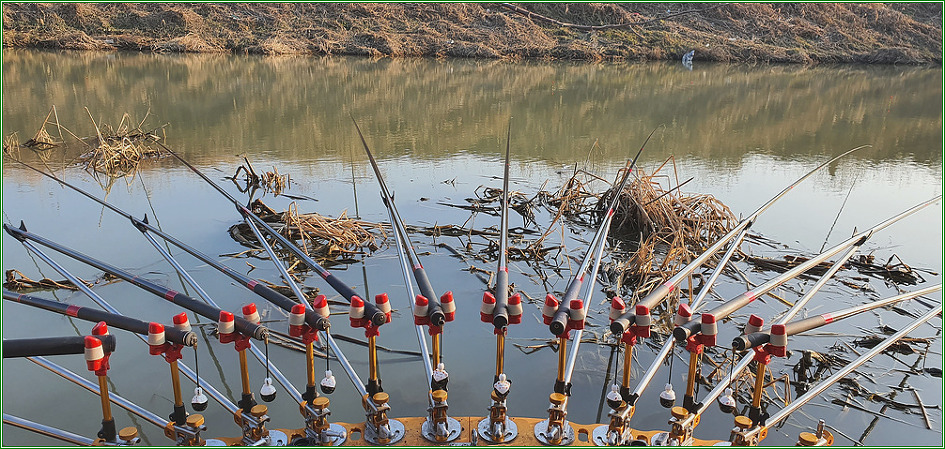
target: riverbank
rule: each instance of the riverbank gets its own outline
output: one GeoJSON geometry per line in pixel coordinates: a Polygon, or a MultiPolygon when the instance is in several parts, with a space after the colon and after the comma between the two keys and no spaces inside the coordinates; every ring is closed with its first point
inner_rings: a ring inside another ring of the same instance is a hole
{"type": "Polygon", "coordinates": [[[890,4],[674,4],[666,3],[626,4],[554,4],[460,3],[438,4],[256,4],[226,3],[171,4],[143,3],[91,4],[3,3],[3,47],[19,47],[110,51],[251,53],[256,54],[364,55],[379,57],[461,57],[503,59],[626,60],[673,60],[694,49],[694,60],[730,62],[928,64],[942,64],[942,3],[890,4]]]}

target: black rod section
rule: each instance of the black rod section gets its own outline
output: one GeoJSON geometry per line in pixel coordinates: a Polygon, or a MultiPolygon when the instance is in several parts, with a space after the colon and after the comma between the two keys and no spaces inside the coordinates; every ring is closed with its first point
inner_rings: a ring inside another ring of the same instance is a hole
{"type": "MultiPolygon", "coordinates": [[[[60,355],[84,354],[85,348],[85,336],[70,336],[66,337],[48,337],[17,339],[6,339],[2,340],[3,352],[3,358],[13,358],[60,355]]],[[[107,353],[113,353],[116,348],[116,338],[112,335],[95,335],[94,337],[101,341],[103,350],[107,353]]]]}
{"type": "MultiPolygon", "coordinates": [[[[96,322],[104,321],[108,326],[147,336],[149,332],[149,323],[144,321],[91,308],[53,301],[24,294],[19,294],[3,289],[3,295],[4,299],[91,322],[96,322]]],[[[172,326],[165,326],[165,340],[187,346],[193,346],[197,344],[197,335],[192,331],[182,331],[172,326]]]]}
{"type": "MultiPolygon", "coordinates": [[[[29,232],[25,229],[25,225],[21,221],[21,227],[17,228],[4,224],[3,229],[16,239],[22,242],[29,240],[40,244],[86,264],[111,274],[167,300],[207,318],[215,322],[219,320],[221,309],[217,308],[196,300],[184,294],[144,279],[106,263],[98,260],[29,232]]],[[[266,340],[268,333],[268,328],[252,323],[235,314],[235,329],[240,333],[261,340],[266,340]]]]}

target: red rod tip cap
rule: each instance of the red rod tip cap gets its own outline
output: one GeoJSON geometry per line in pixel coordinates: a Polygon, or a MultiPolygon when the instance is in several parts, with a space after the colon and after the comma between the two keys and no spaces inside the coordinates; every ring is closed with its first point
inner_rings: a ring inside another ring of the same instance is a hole
{"type": "Polygon", "coordinates": [[[228,321],[234,321],[234,316],[231,312],[225,311],[221,311],[220,314],[219,321],[227,322],[228,321]]]}
{"type": "Polygon", "coordinates": [[[759,327],[763,326],[764,322],[763,318],[757,315],[753,314],[751,314],[749,318],[748,323],[753,326],[759,327]]]}
{"type": "Polygon", "coordinates": [[[785,325],[781,324],[776,324],[771,326],[771,334],[776,335],[784,335],[786,334],[786,330],[785,325]]]}
{"type": "Polygon", "coordinates": [[[188,323],[188,318],[187,313],[183,312],[181,313],[173,316],[173,323],[177,325],[188,323]]]}
{"type": "Polygon", "coordinates": [[[701,322],[705,324],[709,324],[717,322],[713,314],[705,313],[701,315],[701,322]]]}
{"type": "Polygon", "coordinates": [[[92,329],[92,334],[95,335],[107,335],[108,333],[108,329],[107,324],[103,321],[101,321],[94,325],[92,329]]]}
{"type": "Polygon", "coordinates": [[[163,333],[164,331],[164,327],[163,325],[159,323],[158,323],[153,322],[149,323],[149,333],[152,334],[156,334],[163,333]]]}
{"type": "Polygon", "coordinates": [[[97,338],[93,336],[85,336],[84,339],[84,344],[86,348],[94,348],[102,346],[102,342],[97,338]]]}

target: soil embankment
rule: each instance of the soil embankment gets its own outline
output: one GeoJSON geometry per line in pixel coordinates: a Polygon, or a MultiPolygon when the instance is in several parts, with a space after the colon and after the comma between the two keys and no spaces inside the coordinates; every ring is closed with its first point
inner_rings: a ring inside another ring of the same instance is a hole
{"type": "Polygon", "coordinates": [[[99,3],[91,4],[3,3],[3,46],[93,50],[131,50],[155,52],[225,52],[270,54],[359,55],[405,57],[534,58],[588,60],[644,60],[677,59],[692,49],[696,60],[739,62],[938,64],[942,63],[942,3],[846,4],[672,4],[668,3],[590,4],[511,4],[505,3],[385,4],[99,3]]]}

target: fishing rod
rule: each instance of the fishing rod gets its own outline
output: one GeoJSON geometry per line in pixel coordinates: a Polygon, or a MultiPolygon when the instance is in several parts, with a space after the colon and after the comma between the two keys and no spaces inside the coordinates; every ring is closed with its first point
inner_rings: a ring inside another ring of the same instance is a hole
{"type": "MultiPolygon", "coordinates": [[[[29,242],[32,241],[115,276],[135,285],[153,294],[194,312],[209,319],[216,321],[221,317],[221,310],[217,308],[198,301],[184,294],[147,280],[141,278],[119,268],[76,251],[27,231],[25,225],[22,221],[19,228],[3,224],[4,230],[37,254],[41,251],[29,242]]],[[[264,341],[268,335],[268,329],[261,325],[249,321],[241,317],[232,317],[233,324],[235,331],[242,335],[264,341]]]]}
{"type": "Polygon", "coordinates": [[[804,319],[782,324],[775,324],[770,329],[747,334],[737,337],[732,342],[732,347],[738,351],[757,348],[772,343],[780,336],[788,337],[833,323],[867,311],[893,304],[941,290],[942,284],[933,286],[860,305],[818,315],[804,319]]]}
{"type": "MultiPolygon", "coordinates": [[[[705,404],[709,404],[721,395],[724,387],[725,396],[719,401],[724,413],[730,413],[734,410],[735,400],[728,385],[721,383],[707,395],[703,401],[692,405],[693,409],[692,414],[684,407],[673,410],[673,420],[670,432],[665,434],[668,441],[674,441],[679,444],[686,444],[692,441],[692,433],[699,422],[699,418],[706,408],[705,404]]],[[[854,245],[840,257],[833,264],[805,294],[777,323],[781,324],[788,321],[801,311],[810,299],[831,279],[858,250],[860,246],[854,245]]],[[[696,304],[692,307],[687,309],[681,305],[676,315],[676,323],[681,324],[690,318],[692,310],[697,310],[705,296],[705,289],[696,299],[696,304]]],[[[660,401],[661,405],[668,408],[673,407],[675,398],[671,382],[666,384],[666,390],[660,394],[660,401]]],[[[753,314],[744,329],[747,334],[761,329],[763,319],[753,314]]],[[[753,358],[749,355],[745,357],[730,374],[732,378],[746,368],[753,358]]],[[[675,343],[675,339],[669,338],[663,349],[672,348],[675,343]]],[[[726,263],[735,247],[729,249],[722,263],[726,263]]],[[[629,418],[626,410],[620,415],[625,418],[629,418]]],[[[711,276],[707,288],[715,282],[711,276]]],[[[689,379],[687,377],[687,392],[690,391],[689,379]]],[[[721,267],[717,267],[713,276],[719,273],[721,267]]],[[[652,365],[647,374],[651,371],[656,372],[652,365]]],[[[649,381],[644,375],[644,380],[649,381]]],[[[694,398],[688,399],[694,402],[694,398]]],[[[661,361],[660,357],[656,359],[661,361]]]]}
{"type": "MultiPolygon", "coordinates": [[[[376,338],[379,334],[379,327],[365,314],[367,303],[357,296],[353,296],[350,303],[349,320],[352,327],[365,329],[365,335],[368,339],[369,359],[369,380],[367,386],[363,383],[330,333],[330,327],[322,331],[327,344],[335,354],[348,377],[359,393],[362,399],[362,405],[367,414],[364,436],[365,440],[375,444],[393,444],[401,440],[406,434],[405,426],[397,420],[388,418],[387,413],[390,409],[388,393],[382,391],[378,368],[376,338]]],[[[310,444],[333,445],[343,444],[347,437],[345,429],[341,425],[328,423],[327,419],[330,414],[328,407],[330,402],[327,397],[317,397],[311,400],[303,402],[301,407],[306,420],[305,437],[297,439],[293,444],[304,445],[310,444]]],[[[305,298],[301,288],[289,274],[287,269],[258,230],[254,230],[255,235],[269,255],[274,265],[296,295],[301,298],[305,298]]],[[[303,311],[310,310],[314,307],[305,300],[300,304],[295,305],[290,316],[290,332],[296,334],[303,333],[298,329],[303,311]]],[[[384,318],[384,323],[390,322],[392,313],[387,294],[383,293],[375,297],[376,307],[384,318]]],[[[321,383],[322,390],[327,394],[335,390],[335,379],[330,369],[326,369],[324,378],[321,383]]],[[[316,305],[324,316],[328,316],[328,305],[324,294],[316,298],[316,305]]],[[[315,371],[310,370],[310,382],[315,371]]]]}
{"type": "Polygon", "coordinates": [[[98,380],[98,393],[101,399],[102,419],[101,428],[97,433],[98,439],[118,445],[131,445],[140,441],[137,427],[127,427],[117,430],[109,399],[108,380],[109,360],[116,347],[116,339],[110,335],[103,322],[93,326],[91,335],[64,337],[3,340],[3,357],[21,357],[30,358],[51,355],[62,355],[83,354],[86,362],[87,369],[95,374],[98,380]]]}
{"type": "MultiPolygon", "coordinates": [[[[772,356],[784,357],[786,353],[787,337],[864,312],[941,290],[941,284],[879,300],[870,303],[793,322],[789,322],[802,308],[822,283],[818,283],[784,316],[764,332],[759,332],[764,320],[753,314],[745,327],[745,334],[733,340],[732,344],[735,351],[755,350],[745,355],[728,373],[729,383],[721,382],[699,403],[695,404],[692,414],[686,409],[674,410],[674,418],[668,438],[683,444],[691,440],[693,431],[698,424],[698,416],[705,412],[709,404],[717,400],[722,412],[728,414],[734,412],[736,403],[730,383],[754,362],[757,364],[755,385],[748,417],[754,424],[766,422],[767,417],[761,407],[761,402],[766,368],[772,356]]],[[[824,282],[834,274],[829,272],[820,279],[824,282]]],[[[842,263],[841,259],[830,270],[835,272],[842,263]]]]}
{"type": "Polygon", "coordinates": [[[507,415],[506,400],[510,392],[511,382],[504,371],[505,343],[508,325],[521,323],[523,312],[520,293],[509,296],[509,272],[507,264],[509,217],[510,142],[511,122],[508,130],[502,189],[498,264],[494,294],[487,290],[484,294],[480,317],[482,321],[493,324],[496,337],[496,366],[491,395],[490,416],[479,422],[477,429],[479,436],[494,443],[506,443],[512,441],[518,434],[517,426],[507,415]]]}
{"type": "MultiPolygon", "coordinates": [[[[389,212],[394,232],[400,233],[402,245],[413,268],[413,274],[421,295],[414,299],[419,307],[414,308],[415,312],[425,310],[425,314],[421,316],[415,315],[415,322],[429,325],[429,331],[431,335],[433,351],[433,365],[438,367],[441,362],[441,337],[444,324],[453,320],[455,313],[452,291],[448,291],[438,300],[428,276],[413,246],[410,242],[403,220],[398,211],[392,195],[388,189],[375,159],[369,148],[357,122],[352,118],[355,126],[379,184],[383,201],[389,212]]],[[[447,391],[445,382],[441,388],[433,389],[447,391]]]]}
{"type": "MultiPolygon", "coordinates": [[[[629,392],[630,365],[631,355],[629,351],[624,352],[624,367],[622,375],[622,384],[618,391],[613,391],[607,396],[608,404],[612,410],[608,414],[611,422],[607,425],[598,426],[591,434],[596,444],[603,445],[618,445],[629,444],[633,437],[628,422],[634,413],[637,402],[651,382],[667,357],[671,354],[675,345],[675,339],[668,338],[641,378],[633,391],[629,392]]],[[[747,226],[735,237],[698,294],[690,303],[688,307],[692,310],[699,310],[712,287],[728,262],[732,258],[748,231],[747,226]]],[[[668,382],[663,392],[660,393],[660,405],[671,407],[675,402],[675,393],[672,389],[672,384],[668,382]]],[[[621,298],[614,298],[611,302],[610,321],[618,319],[624,314],[625,306],[621,298]]],[[[631,342],[635,341],[635,336],[631,336],[631,342]]]]}
{"type": "MultiPolygon", "coordinates": [[[[66,337],[48,337],[13,339],[3,339],[2,343],[3,353],[3,358],[23,358],[41,356],[85,354],[85,336],[68,336],[66,337]]],[[[101,342],[102,349],[107,353],[115,352],[116,340],[114,336],[108,335],[103,335],[98,337],[101,342]]]]}
{"type": "Polygon", "coordinates": [[[54,427],[39,423],[4,412],[3,415],[3,423],[65,442],[81,446],[95,446],[99,445],[110,446],[116,446],[121,445],[114,442],[108,441],[104,441],[87,437],[54,427]]]}
{"type": "MultiPolygon", "coordinates": [[[[186,416],[186,422],[179,425],[175,422],[169,421],[117,394],[110,393],[107,398],[115,404],[164,430],[166,435],[174,439],[178,446],[224,445],[224,442],[216,439],[205,440],[201,438],[200,433],[206,430],[204,417],[198,413],[186,416]],[[172,437],[166,433],[169,426],[173,430],[172,437]]],[[[94,383],[63,367],[50,361],[44,357],[31,357],[27,359],[96,395],[100,394],[94,383]]]]}
{"type": "MultiPolygon", "coordinates": [[[[100,199],[79,188],[43,171],[19,161],[23,165],[81,194],[131,221],[136,228],[175,268],[203,299],[214,307],[218,307],[212,299],[193,279],[167,251],[156,242],[149,233],[153,233],[184,251],[228,276],[247,289],[286,311],[292,313],[293,307],[299,304],[264,284],[241,274],[157,228],[153,227],[148,221],[147,215],[141,220],[115,206],[100,199]]],[[[304,311],[304,326],[297,325],[292,328],[302,340],[306,348],[307,370],[308,381],[305,392],[300,394],[276,366],[267,364],[267,370],[290,394],[296,402],[311,401],[317,397],[317,392],[314,377],[314,351],[312,346],[317,338],[317,331],[327,329],[330,324],[327,318],[314,310],[308,309],[304,311]]],[[[263,353],[252,343],[250,347],[255,357],[262,363],[266,364],[263,353]]],[[[327,302],[323,295],[316,299],[316,309],[324,311],[327,307],[327,302]]],[[[272,382],[267,380],[263,385],[268,387],[272,382]]],[[[267,393],[275,393],[272,389],[266,387],[267,393]]],[[[264,399],[273,396],[263,395],[264,399]]],[[[274,253],[270,253],[270,257],[274,257],[274,253]]]]}
{"type": "MultiPolygon", "coordinates": [[[[651,310],[658,305],[660,301],[675,290],[681,282],[724,247],[727,243],[740,234],[742,230],[750,228],[756,219],[760,215],[795,187],[829,164],[853,152],[869,146],[865,145],[847,151],[819,165],[784,189],[748,216],[743,219],[699,256],[679,271],[668,280],[649,293],[636,304],[644,306],[651,310]]],[[[632,327],[635,322],[635,313],[630,311],[611,322],[611,331],[616,335],[621,335],[632,327]]]]}
{"type": "Polygon", "coordinates": [[[689,370],[687,378],[687,387],[683,407],[673,413],[677,420],[683,420],[692,412],[697,411],[694,388],[699,355],[703,352],[704,346],[715,346],[717,333],[717,321],[723,319],[766,293],[847,249],[861,246],[875,233],[939,200],[941,195],[916,206],[854,236],[815,256],[777,277],[722,304],[707,312],[701,313],[697,319],[682,305],[677,313],[679,322],[685,322],[674,328],[673,335],[678,344],[685,344],[686,350],[690,352],[689,370]]]}
{"type": "MultiPolygon", "coordinates": [[[[605,247],[606,237],[606,232],[604,238],[597,247],[594,253],[594,261],[589,284],[584,285],[584,294],[588,301],[572,300],[567,321],[569,330],[576,330],[573,344],[566,358],[561,354],[565,352],[566,336],[559,339],[559,346],[558,372],[562,374],[558,381],[565,386],[563,392],[556,391],[550,394],[549,418],[535,425],[534,432],[537,439],[544,444],[555,445],[568,445],[574,442],[575,432],[566,419],[568,402],[570,395],[571,379],[576,365],[576,361],[584,330],[584,322],[593,296],[595,283],[605,247]]],[[[612,215],[604,219],[604,226],[609,227],[612,215]]]]}
{"type": "Polygon", "coordinates": [[[732,343],[734,349],[740,351],[752,349],[754,353],[753,360],[757,363],[756,374],[756,382],[753,390],[752,401],[748,415],[753,424],[764,423],[768,415],[762,411],[761,404],[766,369],[772,357],[785,357],[788,337],[832,323],[871,310],[896,303],[929,293],[941,290],[941,284],[916,291],[898,295],[874,302],[783,324],[772,325],[770,329],[746,334],[735,338],[732,343]]]}
{"type": "MultiPolygon", "coordinates": [[[[926,207],[940,200],[943,196],[939,195],[853,236],[818,255],[813,257],[791,269],[781,275],[718,306],[708,312],[702,313],[700,319],[694,317],[686,323],[675,327],[672,334],[678,343],[684,343],[693,336],[700,333],[704,322],[710,330],[716,321],[722,319],[787,281],[796,277],[831,257],[852,246],[862,246],[871,235],[926,207]]],[[[706,342],[711,342],[714,346],[714,338],[705,338],[706,342]]]]}
{"type": "MultiPolygon", "coordinates": [[[[863,147],[856,147],[818,166],[788,186],[739,223],[698,257],[688,264],[661,286],[649,294],[637,304],[645,307],[638,312],[645,312],[656,306],[685,279],[728,243],[728,248],[719,261],[696,298],[691,300],[685,313],[691,316],[692,311],[698,311],[712,287],[738,249],[757,217],[796,186],[830,163],[846,155],[863,147]]],[[[637,402],[675,346],[675,339],[667,339],[633,391],[629,391],[629,371],[630,351],[625,351],[624,360],[623,382],[619,392],[619,398],[612,394],[609,403],[612,407],[611,420],[609,426],[600,426],[593,431],[595,440],[600,444],[615,445],[622,441],[627,444],[632,437],[628,423],[633,414],[637,402]]],[[[612,333],[626,337],[629,330],[642,331],[636,322],[637,311],[627,313],[623,302],[615,300],[612,304],[610,317],[612,333]]],[[[667,383],[664,391],[660,393],[660,404],[671,408],[675,401],[675,394],[671,383],[667,383]]],[[[685,322],[686,317],[679,315],[680,323],[685,322]]],[[[630,342],[635,341],[635,334],[628,337],[630,342]]],[[[641,319],[646,320],[645,313],[640,313],[641,319]]]]}
{"type": "MultiPolygon", "coordinates": [[[[550,294],[546,296],[545,307],[554,309],[553,315],[545,315],[544,320],[553,335],[557,336],[566,335],[569,329],[568,324],[569,307],[572,301],[576,300],[592,259],[593,248],[603,243],[609,230],[609,221],[615,212],[616,206],[621,194],[630,180],[632,172],[639,157],[650,139],[657,129],[653,129],[624,172],[624,176],[616,189],[612,190],[614,196],[610,201],[602,223],[595,233],[589,245],[588,251],[581,265],[572,278],[563,297],[559,301],[550,294]]],[[[556,385],[556,391],[563,392],[564,385],[556,385]]]]}
{"type": "MultiPolygon", "coordinates": [[[[41,309],[95,323],[104,322],[110,327],[126,330],[133,333],[147,336],[151,327],[151,323],[139,320],[122,315],[76,305],[49,300],[25,294],[19,294],[3,289],[2,293],[3,299],[41,309]]],[[[171,327],[165,329],[165,337],[166,341],[185,346],[195,347],[197,343],[197,335],[192,331],[171,327]]]]}
{"type": "MultiPolygon", "coordinates": [[[[686,391],[683,406],[672,408],[671,431],[665,436],[681,444],[690,440],[694,429],[698,424],[707,404],[718,398],[726,390],[725,396],[720,401],[725,411],[734,406],[734,397],[721,385],[717,385],[703,402],[697,402],[695,396],[695,383],[699,360],[705,346],[714,346],[717,332],[717,320],[725,317],[774,288],[805,272],[814,266],[845,250],[847,250],[778,324],[787,323],[808,301],[874,233],[939,200],[938,197],[914,207],[871,228],[858,234],[768,282],[717,307],[709,312],[702,313],[700,318],[694,318],[688,308],[681,304],[676,316],[677,327],[673,331],[678,344],[685,344],[685,349],[690,352],[686,391]],[[679,338],[679,329],[693,329],[694,324],[698,326],[695,333],[684,340],[679,338]]],[[[761,317],[753,316],[746,328],[748,334],[759,330],[763,324],[761,317]]],[[[761,419],[760,396],[754,402],[749,418],[757,421],[761,419]]],[[[745,369],[751,361],[751,356],[745,356],[737,368],[733,368],[733,375],[745,369]]],[[[759,375],[763,380],[765,364],[759,364],[759,375]]],[[[667,386],[667,391],[671,391],[671,386],[667,386]]]]}
{"type": "MultiPolygon", "coordinates": [[[[29,241],[34,241],[79,261],[116,276],[141,288],[207,318],[218,322],[218,336],[221,343],[234,343],[234,349],[238,352],[241,376],[241,398],[238,404],[243,413],[238,416],[246,415],[249,420],[250,413],[257,405],[249,383],[249,376],[245,350],[250,349],[250,337],[268,342],[268,329],[258,323],[258,312],[251,322],[247,313],[244,307],[244,316],[240,317],[212,305],[200,302],[184,294],[144,279],[106,263],[95,259],[27,231],[22,221],[19,229],[4,224],[3,228],[25,246],[55,268],[57,264],[29,241]]],[[[263,399],[274,399],[275,391],[270,382],[264,383],[260,393],[263,399]]],[[[65,270],[58,266],[57,271],[65,270]]],[[[251,308],[255,311],[254,303],[251,308]]]]}
{"type": "MultiPolygon", "coordinates": [[[[326,396],[319,397],[314,389],[314,341],[317,337],[317,330],[305,325],[303,319],[305,313],[317,309],[317,313],[327,318],[330,312],[326,297],[320,294],[316,299],[314,306],[304,299],[304,294],[272,247],[257,228],[250,226],[255,236],[269,256],[277,270],[301,302],[292,307],[289,319],[289,330],[291,335],[302,338],[306,345],[307,375],[307,393],[312,397],[301,402],[300,409],[306,422],[305,435],[291,443],[297,445],[340,445],[348,438],[342,426],[328,422],[330,400],[326,396]]],[[[331,335],[329,325],[322,331],[328,346],[334,351],[339,362],[362,397],[362,404],[368,414],[368,422],[365,428],[365,440],[386,444],[392,441],[391,435],[398,435],[397,431],[389,431],[400,422],[387,419],[386,412],[391,407],[387,404],[389,395],[380,391],[380,380],[377,373],[376,338],[379,334],[379,327],[370,319],[365,317],[365,303],[359,296],[352,296],[350,301],[349,320],[352,327],[365,329],[365,334],[368,339],[370,375],[368,387],[364,385],[331,335]]],[[[385,323],[391,320],[391,312],[386,293],[376,296],[377,308],[383,314],[385,323]]],[[[327,394],[334,392],[336,381],[330,369],[325,369],[325,377],[320,384],[322,391],[327,394]]],[[[401,438],[406,433],[402,430],[398,433],[401,438]]]]}
{"type": "MultiPolygon", "coordinates": [[[[765,423],[754,424],[750,418],[743,416],[736,417],[735,425],[730,438],[732,445],[741,446],[756,445],[767,436],[769,429],[788,417],[792,413],[813,399],[819,396],[831,386],[877,355],[883,352],[895,343],[934,317],[942,313],[943,307],[939,304],[927,313],[893,335],[887,338],[816,386],[767,419],[765,423]]],[[[825,428],[823,420],[820,420],[816,433],[802,432],[798,444],[808,446],[833,444],[833,437],[825,428]]]]}
{"type": "Polygon", "coordinates": [[[648,142],[656,130],[654,128],[625,170],[624,176],[616,189],[600,226],[593,237],[581,266],[572,278],[565,293],[560,302],[551,294],[547,294],[542,311],[544,322],[558,339],[558,359],[557,374],[553,391],[550,397],[549,418],[536,424],[534,431],[537,438],[545,444],[558,445],[566,445],[574,441],[574,431],[566,420],[567,412],[567,401],[570,394],[571,379],[584,327],[586,317],[593,293],[593,288],[606,243],[606,239],[619,197],[627,185],[637,161],[648,142]],[[592,260],[594,260],[590,283],[585,286],[586,303],[577,298],[592,260]],[[573,348],[566,352],[570,330],[577,330],[573,348]]]}
{"type": "Polygon", "coordinates": [[[381,195],[386,207],[394,232],[395,241],[413,316],[426,374],[431,381],[427,396],[429,406],[427,418],[421,426],[421,435],[430,442],[443,443],[452,441],[460,436],[462,425],[455,419],[448,416],[447,389],[449,377],[441,358],[442,353],[441,340],[444,323],[454,320],[455,308],[451,291],[446,292],[438,301],[428,277],[414,249],[410,243],[404,224],[372,154],[358,125],[352,118],[364,148],[368,156],[381,188],[381,195]],[[422,330],[423,325],[428,326],[432,344],[432,364],[428,357],[429,351],[422,330]],[[410,277],[411,270],[421,294],[416,295],[410,277]]]}
{"type": "MultiPolygon", "coordinates": [[[[261,228],[278,241],[283,248],[293,253],[300,261],[314,270],[338,293],[344,297],[349,303],[359,294],[329,271],[316,262],[294,243],[275,230],[267,223],[253,213],[198,169],[168,147],[159,142],[155,142],[163,149],[168,152],[209,184],[223,196],[233,203],[250,229],[255,229],[254,234],[259,234],[261,228]]],[[[380,326],[387,322],[387,315],[373,304],[363,301],[365,317],[376,326],[380,326]]],[[[304,296],[298,299],[304,303],[304,296]]]]}
{"type": "MultiPolygon", "coordinates": [[[[253,279],[238,272],[179,240],[160,229],[150,224],[147,215],[140,219],[110,203],[103,200],[49,173],[17,160],[22,165],[57,182],[63,187],[67,187],[116,213],[130,220],[135,227],[146,237],[152,233],[233,279],[238,284],[286,311],[290,311],[298,302],[291,299],[274,290],[262,282],[253,279]]],[[[305,321],[312,329],[323,330],[330,325],[328,319],[311,310],[307,310],[305,314],[305,321]]]]}
{"type": "MultiPolygon", "coordinates": [[[[221,342],[234,342],[241,355],[241,380],[244,392],[238,407],[208,384],[201,384],[199,376],[179,361],[180,349],[166,342],[164,327],[157,323],[149,327],[148,336],[135,335],[149,345],[149,352],[153,355],[163,355],[171,367],[172,379],[175,386],[175,423],[185,422],[186,416],[179,390],[178,371],[182,372],[197,384],[192,404],[195,410],[201,411],[206,408],[207,399],[203,392],[208,393],[231,413],[243,432],[242,443],[255,444],[261,441],[287,440],[287,436],[278,431],[267,431],[264,424],[269,421],[265,405],[256,405],[248,386],[248,373],[245,361],[245,346],[251,337],[260,334],[268,339],[268,330],[243,318],[239,318],[248,324],[246,334],[239,334],[239,322],[233,314],[219,310],[218,333],[221,342]]],[[[21,229],[3,225],[4,229],[16,238],[27,248],[65,277],[100,306],[114,314],[120,313],[77,278],[27,240],[35,241],[107,272],[114,267],[27,232],[21,222],[21,229]]],[[[147,290],[157,294],[162,290],[167,290],[163,298],[181,299],[181,294],[152,283],[147,283],[147,290]]],[[[190,326],[185,313],[175,316],[175,326],[189,331],[190,326]]],[[[119,270],[113,274],[137,285],[143,280],[119,270]]],[[[186,307],[195,305],[213,308],[206,304],[200,303],[184,295],[186,307]]],[[[174,430],[180,430],[184,434],[190,432],[177,425],[174,430]]],[[[206,308],[198,308],[195,312],[202,315],[201,311],[206,312],[206,308]]]]}

